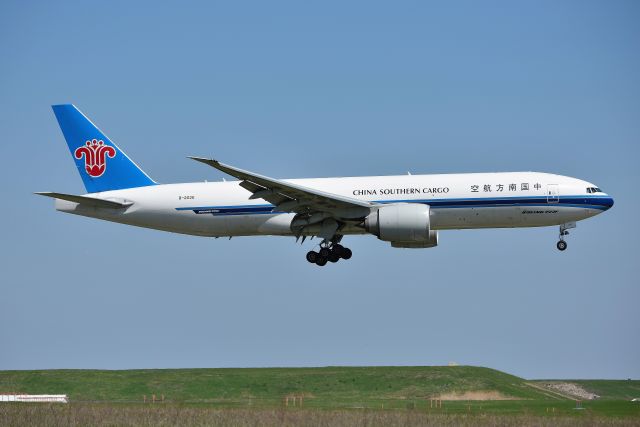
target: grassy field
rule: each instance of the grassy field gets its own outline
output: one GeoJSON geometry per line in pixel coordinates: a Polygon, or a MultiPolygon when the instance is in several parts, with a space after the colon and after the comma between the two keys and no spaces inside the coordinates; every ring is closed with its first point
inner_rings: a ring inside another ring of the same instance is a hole
{"type": "Polygon", "coordinates": [[[467,391],[495,391],[509,397],[520,399],[545,399],[544,393],[527,385],[523,379],[493,369],[465,366],[450,367],[333,367],[311,368],[201,369],[132,370],[121,371],[89,370],[0,371],[0,390],[33,393],[67,393],[73,401],[113,401],[130,402],[141,401],[144,395],[162,395],[174,402],[228,402],[243,402],[250,399],[280,402],[285,395],[305,395],[309,401],[327,407],[362,405],[369,401],[422,399],[446,393],[461,393],[467,391]]]}
{"type": "Polygon", "coordinates": [[[131,370],[120,371],[82,370],[0,371],[0,393],[19,392],[34,394],[68,394],[71,405],[0,404],[0,425],[19,425],[27,419],[29,424],[70,425],[101,424],[93,421],[100,419],[111,420],[110,425],[177,424],[177,420],[192,419],[184,424],[219,425],[279,425],[350,425],[354,424],[381,425],[480,425],[522,425],[539,418],[535,425],[560,425],[581,419],[595,425],[640,425],[640,403],[630,402],[630,397],[639,397],[640,381],[568,380],[602,397],[596,400],[583,402],[578,410],[574,399],[544,389],[544,383],[558,380],[530,381],[492,369],[466,366],[440,367],[357,367],[131,370]],[[441,407],[433,407],[430,398],[445,397],[441,407]],[[154,394],[165,402],[147,403],[154,394]],[[44,423],[37,421],[43,416],[48,418],[44,423]],[[139,421],[123,422],[127,417],[139,421]],[[310,421],[301,422],[299,416],[310,421]],[[294,406],[292,396],[297,398],[294,406]]]}
{"type": "Polygon", "coordinates": [[[96,404],[79,403],[67,405],[0,405],[0,419],[2,427],[41,426],[55,427],[60,426],[235,426],[240,427],[275,426],[332,426],[336,427],[367,426],[401,427],[410,426],[523,426],[556,427],[583,425],[597,427],[638,425],[638,420],[633,418],[620,418],[596,416],[592,414],[583,414],[579,416],[520,414],[461,414],[431,413],[414,410],[323,410],[297,409],[293,410],[275,409],[224,409],[207,407],[166,405],[96,404]]]}

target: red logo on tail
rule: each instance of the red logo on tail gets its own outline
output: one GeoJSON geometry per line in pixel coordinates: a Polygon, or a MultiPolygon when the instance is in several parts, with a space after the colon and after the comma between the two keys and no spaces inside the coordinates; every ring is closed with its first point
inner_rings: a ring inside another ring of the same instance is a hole
{"type": "Polygon", "coordinates": [[[99,177],[104,174],[106,167],[106,157],[113,158],[117,154],[113,147],[104,144],[104,141],[94,139],[90,141],[86,141],[85,145],[80,147],[75,150],[74,155],[76,159],[81,159],[84,155],[85,161],[85,168],[87,173],[92,177],[99,177]]]}

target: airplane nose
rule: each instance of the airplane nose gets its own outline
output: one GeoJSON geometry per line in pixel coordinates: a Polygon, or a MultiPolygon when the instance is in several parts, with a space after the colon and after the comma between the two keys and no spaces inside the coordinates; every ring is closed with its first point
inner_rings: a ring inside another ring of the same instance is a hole
{"type": "Polygon", "coordinates": [[[604,198],[603,202],[604,202],[603,204],[606,208],[607,210],[611,208],[614,204],[614,201],[612,197],[608,195],[604,198]]]}

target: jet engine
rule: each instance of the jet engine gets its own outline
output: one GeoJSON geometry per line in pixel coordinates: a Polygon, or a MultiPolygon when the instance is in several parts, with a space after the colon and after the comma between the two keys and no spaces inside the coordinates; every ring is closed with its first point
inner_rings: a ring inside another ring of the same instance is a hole
{"type": "Polygon", "coordinates": [[[377,211],[370,214],[365,218],[364,224],[366,231],[377,236],[381,240],[391,242],[393,247],[414,248],[425,248],[437,246],[438,240],[438,236],[437,231],[430,230],[430,206],[424,204],[410,203],[399,203],[381,206],[377,211]]]}

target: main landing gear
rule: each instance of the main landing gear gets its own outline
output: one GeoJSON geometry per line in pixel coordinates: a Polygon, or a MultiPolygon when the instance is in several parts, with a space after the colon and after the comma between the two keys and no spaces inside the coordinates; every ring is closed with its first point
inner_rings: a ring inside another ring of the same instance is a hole
{"type": "Polygon", "coordinates": [[[334,263],[342,259],[349,260],[352,256],[352,251],[336,242],[335,243],[331,242],[323,241],[320,246],[321,246],[318,252],[311,250],[306,255],[307,262],[314,263],[319,266],[324,266],[329,262],[334,263]]]}
{"type": "Polygon", "coordinates": [[[556,245],[558,250],[563,251],[567,249],[567,244],[565,240],[564,241],[565,236],[569,235],[568,229],[575,228],[576,226],[575,222],[571,223],[569,223],[560,225],[559,234],[559,240],[556,245]]]}

